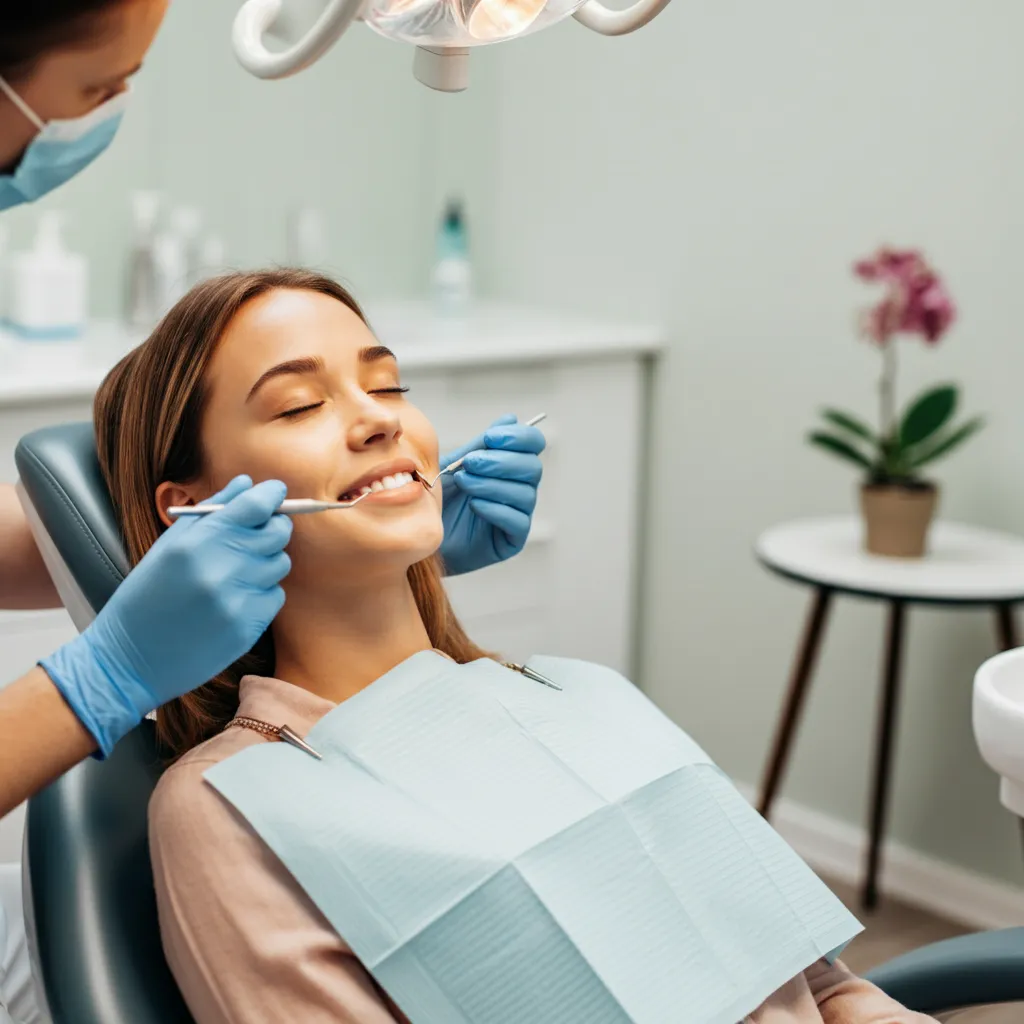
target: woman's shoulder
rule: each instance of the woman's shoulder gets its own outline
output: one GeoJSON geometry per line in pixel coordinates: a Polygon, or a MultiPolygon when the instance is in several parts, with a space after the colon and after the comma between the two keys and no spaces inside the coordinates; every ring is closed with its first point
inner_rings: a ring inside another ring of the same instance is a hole
{"type": "Polygon", "coordinates": [[[211,767],[253,745],[269,742],[263,735],[247,728],[228,728],[187,752],[164,771],[156,785],[149,804],[149,824],[151,832],[175,827],[185,816],[192,822],[222,801],[218,794],[204,779],[205,772],[211,767]]]}

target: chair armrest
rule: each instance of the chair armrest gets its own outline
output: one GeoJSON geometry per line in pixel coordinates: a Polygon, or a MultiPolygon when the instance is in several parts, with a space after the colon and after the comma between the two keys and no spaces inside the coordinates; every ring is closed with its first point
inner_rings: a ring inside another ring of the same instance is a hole
{"type": "Polygon", "coordinates": [[[1024,927],[962,936],[930,945],[895,959],[870,973],[868,979],[909,1008],[922,1013],[934,1013],[990,1004],[1024,1001],[1024,927]]]}

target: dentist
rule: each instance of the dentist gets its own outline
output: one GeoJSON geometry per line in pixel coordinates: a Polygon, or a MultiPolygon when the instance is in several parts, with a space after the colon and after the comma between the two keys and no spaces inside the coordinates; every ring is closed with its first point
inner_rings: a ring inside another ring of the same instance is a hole
{"type": "MultiPolygon", "coordinates": [[[[104,755],[152,709],[200,685],[250,649],[283,604],[280,582],[289,571],[290,520],[274,512],[285,496],[284,484],[239,477],[214,499],[227,504],[222,512],[173,525],[125,580],[93,623],[80,635],[0,692],[0,817],[90,753],[104,755]]],[[[131,77],[138,71],[168,8],[168,0],[9,0],[0,10],[0,210],[38,199],[83,169],[110,144],[121,118],[131,77]]],[[[528,534],[541,474],[539,455],[545,444],[541,433],[506,416],[441,463],[467,455],[462,471],[445,478],[444,506],[445,538],[442,553],[451,572],[465,573],[506,559],[521,550],[528,534]]],[[[57,607],[59,601],[11,486],[0,484],[0,608],[57,607]]]]}

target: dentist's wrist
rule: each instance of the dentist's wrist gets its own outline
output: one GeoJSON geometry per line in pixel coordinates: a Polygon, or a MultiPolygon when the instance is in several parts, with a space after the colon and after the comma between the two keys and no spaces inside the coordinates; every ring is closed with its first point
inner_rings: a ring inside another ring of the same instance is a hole
{"type": "Polygon", "coordinates": [[[92,627],[38,662],[83,726],[94,739],[102,757],[109,755],[116,743],[142,720],[143,714],[125,693],[124,684],[127,680],[124,671],[115,672],[90,634],[92,627]]]}

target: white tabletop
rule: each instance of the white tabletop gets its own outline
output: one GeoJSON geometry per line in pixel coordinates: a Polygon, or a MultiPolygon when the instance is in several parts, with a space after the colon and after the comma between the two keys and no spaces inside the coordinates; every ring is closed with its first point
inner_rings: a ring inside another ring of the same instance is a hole
{"type": "Polygon", "coordinates": [[[957,523],[937,521],[930,532],[928,555],[920,559],[897,559],[868,554],[862,548],[862,522],[855,516],[797,521],[775,526],[761,535],[756,544],[756,555],[768,568],[802,582],[868,596],[926,602],[989,603],[1024,600],[1024,538],[957,523]]]}

